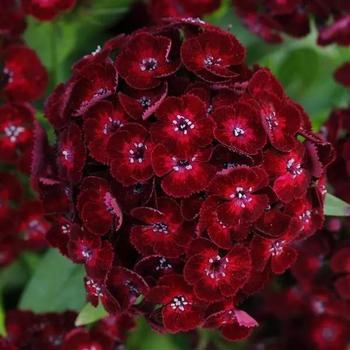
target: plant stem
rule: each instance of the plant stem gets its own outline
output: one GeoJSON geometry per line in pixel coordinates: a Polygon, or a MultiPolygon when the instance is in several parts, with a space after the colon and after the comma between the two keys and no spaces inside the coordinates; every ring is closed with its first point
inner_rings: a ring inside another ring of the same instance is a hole
{"type": "Polygon", "coordinates": [[[209,342],[209,338],[208,334],[205,330],[201,329],[198,329],[197,334],[198,332],[198,339],[199,337],[198,343],[195,350],[205,350],[207,347],[209,342]]]}

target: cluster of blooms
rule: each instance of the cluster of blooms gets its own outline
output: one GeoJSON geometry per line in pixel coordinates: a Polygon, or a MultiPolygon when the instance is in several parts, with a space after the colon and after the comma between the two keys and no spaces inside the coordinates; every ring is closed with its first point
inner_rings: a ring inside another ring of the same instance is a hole
{"type": "Polygon", "coordinates": [[[42,96],[46,88],[48,77],[47,73],[35,52],[24,44],[21,39],[21,35],[25,27],[25,12],[22,2],[3,0],[1,4],[0,23],[0,121],[0,164],[1,168],[0,177],[0,267],[4,266],[12,262],[21,251],[28,249],[40,249],[46,246],[45,234],[49,226],[48,222],[43,219],[42,205],[23,189],[21,182],[28,182],[25,178],[30,172],[33,148],[33,140],[36,128],[34,115],[35,111],[30,103],[42,96]]]}
{"type": "Polygon", "coordinates": [[[323,223],[324,172],[333,155],[331,146],[312,132],[309,120],[302,108],[286,96],[281,85],[268,70],[257,67],[251,70],[244,64],[245,50],[233,35],[198,20],[190,18],[171,20],[162,25],[142,29],[130,35],[111,39],[100,49],[76,63],[70,81],[58,86],[47,100],[45,114],[56,130],[58,143],[50,150],[42,132],[36,137],[32,177],[42,197],[46,213],[54,223],[47,236],[49,242],[76,263],[83,263],[86,268],[85,284],[89,301],[94,305],[101,302],[112,315],[121,312],[142,313],[156,330],[169,332],[188,331],[200,326],[220,329],[224,336],[232,340],[245,337],[256,324],[255,320],[237,306],[242,299],[258,290],[271,275],[283,273],[296,259],[295,243],[313,234],[323,223]]]}
{"type": "Polygon", "coordinates": [[[93,327],[88,330],[82,327],[75,327],[74,322],[77,316],[75,312],[68,311],[63,313],[35,314],[29,311],[24,311],[14,310],[7,313],[5,322],[6,332],[7,336],[0,338],[0,350],[40,349],[41,350],[78,350],[87,349],[118,350],[120,345],[125,339],[128,330],[134,326],[133,321],[128,315],[121,314],[117,316],[109,316],[97,322],[93,327]]]}
{"type": "Polygon", "coordinates": [[[268,319],[271,328],[261,328],[252,343],[251,349],[257,350],[262,348],[267,350],[282,349],[287,350],[291,349],[328,350],[346,350],[350,340],[349,330],[350,324],[350,283],[343,280],[350,275],[350,248],[349,241],[347,241],[347,248],[344,240],[340,238],[339,232],[325,231],[302,243],[299,248],[300,254],[298,259],[292,269],[294,280],[287,288],[283,285],[279,291],[273,290],[266,291],[263,300],[259,300],[258,312],[261,320],[268,319]]]}
{"type": "Polygon", "coordinates": [[[295,37],[302,37],[306,35],[310,32],[310,18],[315,17],[318,33],[318,45],[325,45],[335,43],[345,46],[350,45],[350,3],[346,0],[335,0],[331,1],[325,0],[252,0],[248,1],[244,0],[232,0],[237,14],[248,28],[253,32],[268,42],[273,43],[278,43],[283,40],[282,33],[295,37]]]}

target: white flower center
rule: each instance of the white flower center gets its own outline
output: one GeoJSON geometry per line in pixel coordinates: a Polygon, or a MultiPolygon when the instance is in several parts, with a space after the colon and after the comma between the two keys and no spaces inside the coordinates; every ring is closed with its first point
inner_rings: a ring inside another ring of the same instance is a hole
{"type": "Polygon", "coordinates": [[[203,62],[205,66],[211,66],[220,64],[222,61],[222,59],[220,58],[215,59],[214,57],[209,55],[209,56],[206,57],[203,62]]]}
{"type": "Polygon", "coordinates": [[[146,58],[141,61],[140,66],[140,70],[144,72],[145,71],[153,71],[157,68],[158,62],[155,58],[149,57],[151,58],[146,58]]]}
{"type": "Polygon", "coordinates": [[[14,143],[16,142],[19,135],[25,131],[25,128],[21,126],[18,126],[10,125],[6,127],[5,126],[4,131],[6,136],[10,138],[10,142],[14,143]]]}
{"type": "Polygon", "coordinates": [[[272,243],[271,248],[269,250],[272,256],[276,256],[280,255],[283,251],[283,249],[285,242],[284,240],[280,241],[279,241],[272,243]]]}
{"type": "Polygon", "coordinates": [[[237,137],[242,136],[246,133],[245,132],[242,128],[238,127],[235,127],[232,132],[233,132],[233,135],[237,137]]]}
{"type": "Polygon", "coordinates": [[[157,266],[156,265],[156,269],[157,271],[161,270],[165,270],[173,268],[172,267],[172,266],[165,257],[161,257],[159,260],[159,262],[157,266]]]}
{"type": "Polygon", "coordinates": [[[169,305],[173,308],[171,309],[183,311],[185,310],[185,306],[191,304],[182,296],[177,296],[179,297],[174,297],[171,304],[169,305]]]}
{"type": "Polygon", "coordinates": [[[252,190],[251,186],[250,188],[246,190],[242,187],[238,186],[235,190],[230,196],[230,198],[235,199],[237,200],[237,204],[242,208],[245,208],[247,203],[251,202],[252,200],[250,194],[252,190]]]}
{"type": "Polygon", "coordinates": [[[156,223],[155,222],[152,226],[153,232],[159,233],[168,234],[168,225],[164,223],[160,222],[156,223]]]}
{"type": "Polygon", "coordinates": [[[186,117],[181,115],[177,115],[175,119],[172,122],[174,126],[174,131],[182,133],[183,135],[187,135],[189,131],[190,130],[195,128],[195,126],[192,122],[192,121],[187,118],[186,117]]]}
{"type": "Polygon", "coordinates": [[[299,219],[305,222],[305,223],[309,223],[312,215],[312,211],[310,210],[306,210],[301,214],[299,215],[299,219]]]}
{"type": "Polygon", "coordinates": [[[292,158],[287,161],[287,171],[291,173],[293,175],[293,179],[294,178],[298,175],[302,174],[303,170],[301,167],[301,164],[296,162],[294,158],[292,158]]]}
{"type": "Polygon", "coordinates": [[[279,124],[276,117],[276,114],[273,110],[271,113],[266,116],[266,121],[270,130],[271,130],[277,127],[279,124]]]}
{"type": "Polygon", "coordinates": [[[226,277],[226,275],[225,270],[229,261],[228,257],[222,258],[218,255],[216,256],[208,259],[209,267],[205,269],[205,271],[206,275],[210,277],[211,279],[215,279],[217,280],[226,277]]]}
{"type": "Polygon", "coordinates": [[[129,162],[133,164],[134,163],[142,163],[144,160],[144,154],[146,149],[147,151],[147,146],[143,143],[139,142],[141,143],[134,143],[134,147],[129,150],[129,162]]]}

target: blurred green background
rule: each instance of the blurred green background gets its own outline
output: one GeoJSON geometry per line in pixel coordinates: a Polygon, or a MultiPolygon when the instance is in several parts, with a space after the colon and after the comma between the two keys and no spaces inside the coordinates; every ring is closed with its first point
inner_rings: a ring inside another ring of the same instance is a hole
{"type": "MultiPolygon", "coordinates": [[[[325,48],[318,47],[315,42],[315,30],[308,36],[300,40],[286,38],[282,45],[268,45],[245,29],[234,15],[229,0],[225,0],[219,10],[205,19],[229,30],[247,47],[249,64],[257,63],[270,68],[282,82],[289,96],[303,105],[313,121],[314,129],[318,130],[333,108],[347,105],[350,100],[350,92],[333,81],[333,72],[341,63],[350,59],[350,49],[342,48],[332,45],[325,48]]],[[[118,22],[128,11],[132,4],[132,0],[81,0],[76,9],[52,22],[42,23],[30,18],[25,36],[25,40],[29,46],[36,50],[49,71],[51,79],[47,95],[57,83],[65,80],[69,77],[71,65],[80,57],[93,51],[114,33],[118,34],[118,22]]],[[[83,268],[72,264],[55,251],[50,250],[43,255],[36,255],[32,253],[25,253],[13,264],[0,272],[0,286],[1,296],[18,295],[12,298],[16,304],[19,299],[19,307],[39,312],[60,311],[67,309],[81,310],[85,303],[85,293],[82,286],[83,268]],[[24,293],[18,292],[24,287],[24,293]]],[[[198,341],[187,335],[160,335],[152,332],[144,321],[140,320],[136,331],[131,334],[126,345],[127,350],[183,350],[192,349],[192,341],[198,341]]],[[[210,342],[217,350],[238,349],[246,349],[245,342],[232,344],[223,341],[216,332],[200,331],[197,336],[200,340],[195,350],[210,349],[210,342]]],[[[36,104],[39,119],[48,129],[49,127],[42,114],[44,98],[36,104]]],[[[0,302],[0,334],[3,330],[2,324],[3,311],[0,302]]]]}

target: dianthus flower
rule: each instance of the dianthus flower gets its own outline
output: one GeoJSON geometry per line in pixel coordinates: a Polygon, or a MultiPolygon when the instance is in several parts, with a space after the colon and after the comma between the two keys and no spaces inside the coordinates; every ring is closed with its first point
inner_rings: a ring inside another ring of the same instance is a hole
{"type": "Polygon", "coordinates": [[[142,313],[156,330],[168,332],[189,331],[201,326],[218,329],[230,340],[246,337],[258,323],[238,306],[238,301],[261,288],[272,273],[281,274],[292,265],[297,256],[296,243],[314,234],[323,222],[324,174],[333,154],[329,144],[311,131],[310,122],[302,107],[288,98],[280,84],[269,70],[262,68],[251,69],[245,65],[245,49],[233,35],[196,19],[172,19],[156,27],[145,28],[134,33],[111,40],[100,50],[84,57],[74,65],[72,76],[67,82],[58,86],[46,102],[45,114],[55,129],[57,137],[57,146],[44,148],[45,140],[36,136],[35,148],[44,150],[33,166],[33,181],[40,192],[47,215],[51,217],[53,225],[47,236],[50,243],[75,262],[84,264],[87,272],[85,284],[90,302],[95,305],[101,302],[112,315],[119,312],[142,313]]]}
{"type": "Polygon", "coordinates": [[[38,99],[44,92],[46,88],[48,80],[48,75],[46,70],[35,52],[31,49],[22,44],[12,44],[1,48],[0,53],[2,64],[0,72],[0,83],[1,81],[0,97],[4,96],[12,101],[19,102],[29,102],[38,99]]]}

